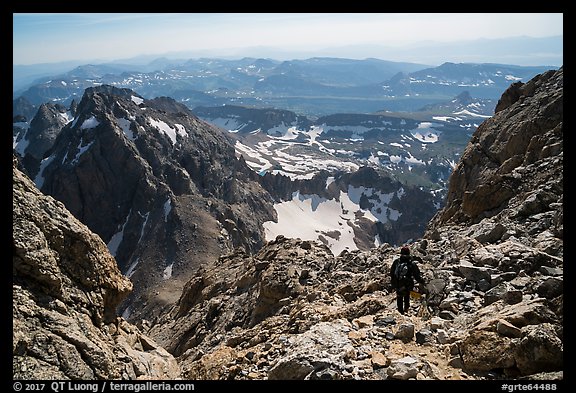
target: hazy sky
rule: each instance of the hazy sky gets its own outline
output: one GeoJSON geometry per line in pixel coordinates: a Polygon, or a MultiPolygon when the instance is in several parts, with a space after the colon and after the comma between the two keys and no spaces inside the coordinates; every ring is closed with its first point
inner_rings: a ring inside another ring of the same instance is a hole
{"type": "Polygon", "coordinates": [[[447,14],[343,13],[305,14],[233,13],[137,14],[13,14],[13,64],[47,63],[71,60],[104,61],[129,58],[140,55],[157,55],[186,51],[203,55],[230,57],[255,54],[279,59],[284,52],[287,59],[294,54],[334,47],[340,47],[341,57],[359,57],[346,54],[345,48],[354,45],[379,45],[389,47],[409,46],[428,41],[451,42],[484,38],[488,39],[519,36],[546,37],[563,35],[563,14],[531,13],[447,14]]]}

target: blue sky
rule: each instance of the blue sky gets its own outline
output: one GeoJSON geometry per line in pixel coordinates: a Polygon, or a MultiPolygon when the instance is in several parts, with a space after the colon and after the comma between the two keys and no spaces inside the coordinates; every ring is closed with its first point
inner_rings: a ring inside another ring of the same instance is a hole
{"type": "Polygon", "coordinates": [[[353,46],[380,46],[390,48],[410,47],[432,42],[447,44],[451,42],[521,36],[546,37],[563,35],[563,14],[530,13],[498,14],[405,14],[383,13],[365,14],[355,13],[293,14],[211,13],[191,14],[141,14],[137,13],[119,14],[86,13],[82,14],[13,14],[13,64],[35,64],[74,60],[105,61],[129,58],[141,55],[162,55],[179,52],[186,52],[200,56],[230,57],[256,54],[261,57],[294,58],[298,54],[319,52],[344,57],[383,57],[370,55],[369,51],[346,52],[353,46]],[[334,48],[331,53],[327,48],[334,48]]]}

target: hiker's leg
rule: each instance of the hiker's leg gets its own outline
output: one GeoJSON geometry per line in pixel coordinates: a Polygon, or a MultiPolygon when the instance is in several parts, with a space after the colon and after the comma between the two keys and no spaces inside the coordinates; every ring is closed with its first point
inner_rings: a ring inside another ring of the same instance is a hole
{"type": "Polygon", "coordinates": [[[404,295],[404,311],[409,311],[410,305],[410,293],[404,295]]]}
{"type": "Polygon", "coordinates": [[[403,314],[403,297],[399,291],[397,291],[396,294],[396,298],[398,311],[402,314],[403,314]]]}

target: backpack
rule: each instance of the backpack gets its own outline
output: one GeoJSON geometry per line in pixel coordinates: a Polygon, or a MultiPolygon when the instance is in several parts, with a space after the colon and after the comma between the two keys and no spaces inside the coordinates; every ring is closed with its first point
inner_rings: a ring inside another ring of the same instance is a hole
{"type": "Polygon", "coordinates": [[[411,260],[407,259],[400,258],[397,264],[393,273],[393,277],[395,282],[398,286],[405,283],[409,280],[409,267],[410,261],[411,260]]]}

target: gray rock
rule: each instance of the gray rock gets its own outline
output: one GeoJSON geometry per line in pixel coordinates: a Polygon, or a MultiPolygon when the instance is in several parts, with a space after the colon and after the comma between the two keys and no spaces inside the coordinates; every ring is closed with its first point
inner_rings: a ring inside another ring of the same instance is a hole
{"type": "Polygon", "coordinates": [[[518,368],[523,376],[545,371],[554,371],[563,367],[563,344],[556,332],[554,326],[548,323],[537,325],[530,325],[522,328],[522,337],[518,343],[515,352],[515,360],[518,368]]]}
{"type": "Polygon", "coordinates": [[[388,377],[392,379],[407,380],[412,378],[416,378],[419,370],[418,367],[418,361],[410,356],[406,356],[406,357],[399,359],[391,361],[390,365],[387,369],[387,373],[388,377]]]}
{"type": "Polygon", "coordinates": [[[71,215],[61,204],[39,192],[27,177],[14,166],[13,178],[13,378],[18,379],[77,379],[81,380],[104,379],[175,379],[180,377],[180,369],[175,358],[136,328],[115,315],[117,306],[132,288],[131,282],[121,274],[114,259],[101,239],[71,215]]]}
{"type": "Polygon", "coordinates": [[[415,329],[415,328],[414,324],[410,323],[403,323],[399,325],[398,326],[395,332],[395,338],[400,340],[404,342],[409,342],[414,339],[415,329]]]}

